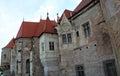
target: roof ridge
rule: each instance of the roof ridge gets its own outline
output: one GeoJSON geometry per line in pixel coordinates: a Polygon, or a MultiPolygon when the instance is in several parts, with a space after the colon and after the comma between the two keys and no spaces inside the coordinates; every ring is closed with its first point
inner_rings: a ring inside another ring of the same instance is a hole
{"type": "Polygon", "coordinates": [[[74,15],[81,10],[91,2],[94,0],[82,0],[77,6],[74,10],[73,12],[73,16],[74,15]]]}
{"type": "Polygon", "coordinates": [[[38,23],[40,22],[28,21],[23,21],[23,23],[38,23]]]}

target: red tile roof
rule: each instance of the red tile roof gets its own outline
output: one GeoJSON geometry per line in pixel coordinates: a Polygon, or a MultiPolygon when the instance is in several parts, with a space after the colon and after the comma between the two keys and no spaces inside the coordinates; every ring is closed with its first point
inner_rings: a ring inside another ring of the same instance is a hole
{"type": "Polygon", "coordinates": [[[80,4],[74,9],[73,14],[75,14],[79,12],[81,10],[91,2],[94,0],[82,0],[82,2],[80,2],[80,4]]]}
{"type": "Polygon", "coordinates": [[[14,42],[14,38],[3,48],[13,48],[15,44],[14,42]]]}
{"type": "Polygon", "coordinates": [[[29,37],[33,37],[38,25],[38,23],[36,22],[25,22],[23,21],[17,35],[16,38],[22,38],[29,37]]]}
{"type": "Polygon", "coordinates": [[[54,27],[55,28],[57,24],[56,22],[51,20],[47,17],[47,19],[45,20],[40,20],[37,30],[35,34],[37,36],[41,36],[43,32],[44,33],[55,33],[54,27]]]}
{"type": "Polygon", "coordinates": [[[55,23],[57,22],[50,20],[47,16],[47,19],[45,20],[40,20],[40,22],[24,22],[22,23],[17,35],[16,38],[29,38],[35,36],[40,36],[41,34],[46,32],[47,33],[55,33],[54,29],[57,24],[55,23]]]}
{"type": "Polygon", "coordinates": [[[70,10],[65,9],[61,17],[60,16],[60,21],[62,19],[64,15],[68,18],[70,18],[72,15],[72,11],[70,10]]]}
{"type": "Polygon", "coordinates": [[[83,9],[85,7],[94,0],[82,0],[79,4],[74,10],[75,11],[71,11],[66,9],[65,10],[59,20],[60,20],[60,22],[63,17],[64,14],[67,18],[69,18],[73,16],[83,9]]]}

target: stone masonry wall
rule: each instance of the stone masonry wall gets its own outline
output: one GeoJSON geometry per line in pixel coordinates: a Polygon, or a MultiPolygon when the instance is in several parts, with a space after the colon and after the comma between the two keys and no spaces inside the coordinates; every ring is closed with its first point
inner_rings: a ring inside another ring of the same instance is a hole
{"type": "Polygon", "coordinates": [[[118,71],[118,75],[120,75],[120,41],[119,43],[120,39],[120,30],[119,32],[120,26],[119,27],[120,23],[120,14],[119,16],[120,10],[120,1],[118,0],[100,0],[101,5],[105,20],[106,20],[107,29],[109,33],[112,45],[113,51],[115,58],[117,66],[118,71]]]}
{"type": "Polygon", "coordinates": [[[30,75],[26,73],[26,60],[29,59],[30,61],[30,52],[32,51],[33,54],[32,59],[32,63],[33,65],[29,67],[31,67],[33,68],[29,70],[32,70],[29,72],[32,72],[33,76],[39,76],[37,75],[44,76],[43,74],[43,70],[40,68],[43,68],[41,64],[41,61],[39,57],[39,45],[38,38],[32,38],[34,39],[30,38],[21,38],[17,40],[16,41],[15,45],[16,43],[16,50],[18,54],[21,54],[16,56],[18,56],[16,60],[17,63],[17,59],[20,59],[21,60],[19,64],[18,64],[21,68],[16,71],[21,71],[21,74],[17,75],[19,76],[20,75],[25,76],[30,75]]]}
{"type": "MultiPolygon", "coordinates": [[[[108,30],[105,28],[107,27],[105,21],[104,23],[104,18],[100,5],[100,3],[98,3],[92,7],[85,12],[79,15],[78,17],[74,18],[73,19],[73,23],[71,28],[74,30],[66,31],[68,32],[64,33],[59,31],[59,45],[61,57],[61,69],[63,76],[67,75],[72,76],[76,76],[75,67],[77,65],[83,65],[85,69],[84,70],[86,76],[105,76],[104,67],[103,62],[105,61],[114,59],[111,43],[109,33],[108,35],[108,30]],[[72,32],[73,42],[74,43],[68,44],[63,44],[62,41],[62,34],[66,34],[70,32],[71,34],[72,32]],[[85,37],[84,30],[82,25],[87,22],[91,23],[90,24],[90,31],[91,33],[89,37],[85,37]],[[80,36],[78,37],[76,36],[76,32],[79,31],[80,36]]],[[[59,26],[58,28],[60,28],[59,26]]],[[[61,26],[62,28],[62,25],[61,26]]]]}

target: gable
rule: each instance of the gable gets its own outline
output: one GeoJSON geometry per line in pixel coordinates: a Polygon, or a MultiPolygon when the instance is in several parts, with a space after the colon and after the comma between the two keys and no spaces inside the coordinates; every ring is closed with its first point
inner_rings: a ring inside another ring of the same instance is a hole
{"type": "Polygon", "coordinates": [[[72,25],[71,24],[65,15],[64,15],[60,23],[59,28],[61,31],[68,31],[72,30],[72,25]]]}

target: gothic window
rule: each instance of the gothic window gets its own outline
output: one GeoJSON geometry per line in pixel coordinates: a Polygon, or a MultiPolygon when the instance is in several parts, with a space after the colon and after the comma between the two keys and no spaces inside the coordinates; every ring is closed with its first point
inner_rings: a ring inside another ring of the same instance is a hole
{"type": "Polygon", "coordinates": [[[117,73],[115,65],[115,60],[108,60],[110,61],[105,61],[104,63],[105,75],[106,76],[117,76],[117,73]]]}
{"type": "Polygon", "coordinates": [[[77,65],[75,68],[76,72],[76,76],[85,76],[84,71],[84,67],[81,65],[77,65]]]}
{"type": "Polygon", "coordinates": [[[62,41],[63,43],[67,43],[67,41],[66,34],[63,34],[62,37],[62,41]]]}
{"type": "Polygon", "coordinates": [[[71,34],[72,33],[67,34],[68,43],[72,43],[72,39],[71,34]]]}
{"type": "Polygon", "coordinates": [[[85,36],[86,37],[90,36],[91,33],[90,26],[89,22],[86,23],[82,25],[83,27],[84,32],[85,36]]]}
{"type": "Polygon", "coordinates": [[[77,37],[79,37],[79,31],[76,32],[77,37]]]}
{"type": "Polygon", "coordinates": [[[44,51],[44,43],[42,41],[41,46],[42,51],[44,51]]]}
{"type": "Polygon", "coordinates": [[[26,61],[26,73],[28,73],[29,75],[30,71],[30,60],[28,58],[26,61]]]}
{"type": "Polygon", "coordinates": [[[54,50],[54,42],[49,42],[49,50],[54,50]]]}

